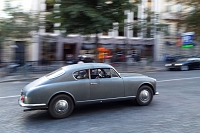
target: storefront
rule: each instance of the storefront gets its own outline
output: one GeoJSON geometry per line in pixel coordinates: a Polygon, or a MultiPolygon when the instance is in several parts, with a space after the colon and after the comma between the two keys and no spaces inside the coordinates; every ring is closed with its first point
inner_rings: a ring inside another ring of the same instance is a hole
{"type": "MultiPolygon", "coordinates": [[[[42,60],[48,58],[48,60],[65,60],[67,55],[69,54],[75,56],[73,57],[78,57],[78,55],[85,54],[91,54],[95,56],[95,53],[97,53],[97,47],[95,43],[95,37],[91,37],[90,39],[86,40],[85,38],[78,36],[60,37],[62,36],[40,36],[39,43],[40,41],[39,52],[39,60],[42,60]]],[[[105,53],[108,55],[112,55],[116,53],[117,52],[121,52],[124,54],[129,53],[129,51],[136,51],[141,54],[141,56],[147,57],[148,56],[152,56],[153,58],[153,48],[154,44],[153,43],[153,39],[149,40],[131,38],[127,39],[122,37],[118,38],[104,38],[100,37],[99,40],[98,46],[106,49],[110,52],[105,53]]]]}

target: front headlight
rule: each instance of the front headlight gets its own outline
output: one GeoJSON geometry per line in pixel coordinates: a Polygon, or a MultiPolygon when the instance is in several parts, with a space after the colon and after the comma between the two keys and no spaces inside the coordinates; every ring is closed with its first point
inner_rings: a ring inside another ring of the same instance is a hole
{"type": "Polygon", "coordinates": [[[180,66],[184,64],[178,63],[180,64],[175,64],[175,66],[180,66]]]}

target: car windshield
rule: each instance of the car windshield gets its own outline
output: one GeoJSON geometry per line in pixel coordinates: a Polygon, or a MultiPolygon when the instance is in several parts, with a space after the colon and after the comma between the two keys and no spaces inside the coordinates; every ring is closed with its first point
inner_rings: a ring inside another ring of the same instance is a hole
{"type": "Polygon", "coordinates": [[[62,68],[59,69],[54,71],[46,75],[45,77],[49,78],[47,79],[52,79],[60,76],[64,74],[65,72],[66,71],[62,68]]]}

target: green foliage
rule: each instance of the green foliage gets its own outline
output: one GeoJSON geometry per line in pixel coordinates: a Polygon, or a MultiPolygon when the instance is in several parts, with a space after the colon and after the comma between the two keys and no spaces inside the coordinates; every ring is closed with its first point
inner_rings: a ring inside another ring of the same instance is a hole
{"type": "MultiPolygon", "coordinates": [[[[194,32],[195,32],[196,35],[200,36],[200,27],[199,29],[200,25],[200,20],[197,18],[200,18],[200,8],[198,7],[194,9],[191,13],[191,14],[186,17],[185,21],[184,21],[187,26],[187,31],[194,32]]],[[[200,4],[199,5],[200,7],[200,4]]]]}
{"type": "MultiPolygon", "coordinates": [[[[2,18],[0,18],[0,52],[3,47],[3,44],[8,44],[4,42],[15,39],[19,40],[23,40],[28,38],[32,38],[32,35],[33,31],[37,31],[39,27],[38,14],[25,12],[21,9],[20,10],[20,6],[15,6],[15,7],[11,4],[12,0],[6,0],[5,3],[4,11],[6,15],[6,17],[2,18]]],[[[0,60],[1,62],[1,58],[0,60]]]]}
{"type": "Polygon", "coordinates": [[[25,12],[18,6],[14,7],[11,5],[11,1],[7,0],[5,3],[5,7],[4,12],[6,13],[6,17],[4,18],[2,18],[0,27],[2,36],[4,36],[4,40],[5,38],[20,39],[24,39],[32,37],[31,32],[32,31],[37,31],[38,29],[39,22],[38,19],[38,14],[33,13],[25,12]]]}
{"type": "Polygon", "coordinates": [[[152,30],[154,32],[166,32],[167,28],[166,28],[168,25],[164,23],[160,23],[159,20],[159,16],[160,18],[159,14],[155,14],[155,12],[152,12],[150,9],[146,8],[148,9],[144,9],[144,16],[147,16],[143,19],[137,19],[139,20],[132,22],[134,23],[130,23],[124,24],[127,26],[132,27],[128,29],[135,29],[139,32],[143,32],[144,34],[143,38],[150,38],[154,37],[152,36],[151,35],[152,30]]]}
{"type": "Polygon", "coordinates": [[[181,12],[180,17],[181,24],[186,28],[186,32],[195,32],[196,39],[197,38],[199,38],[198,40],[200,40],[200,20],[199,21],[200,15],[200,1],[198,0],[189,0],[191,1],[185,0],[176,0],[178,4],[180,2],[185,6],[183,11],[181,12]]]}
{"type": "Polygon", "coordinates": [[[51,14],[47,17],[49,21],[53,22],[54,23],[59,23],[62,25],[56,29],[67,31],[64,33],[67,34],[76,33],[80,34],[85,35],[103,32],[108,32],[108,30],[113,28],[113,23],[116,22],[120,23],[123,22],[126,17],[124,14],[125,9],[126,10],[133,10],[136,6],[133,4],[128,1],[130,0],[109,0],[111,1],[105,0],[72,0],[68,1],[64,0],[60,0],[53,3],[61,6],[58,7],[53,9],[51,14]]]}

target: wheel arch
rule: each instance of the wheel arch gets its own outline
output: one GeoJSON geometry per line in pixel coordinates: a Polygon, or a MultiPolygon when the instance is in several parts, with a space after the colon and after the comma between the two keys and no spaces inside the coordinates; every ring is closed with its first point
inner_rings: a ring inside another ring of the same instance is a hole
{"type": "Polygon", "coordinates": [[[144,83],[140,85],[137,91],[138,93],[139,89],[140,88],[142,88],[140,87],[147,85],[145,86],[149,86],[152,90],[154,96],[155,95],[155,91],[153,85],[149,83],[144,83]]]}
{"type": "Polygon", "coordinates": [[[58,92],[53,95],[51,97],[48,101],[47,105],[48,105],[49,108],[49,105],[53,98],[59,95],[63,95],[61,94],[69,96],[72,100],[75,107],[76,103],[75,105],[75,99],[72,94],[71,94],[67,92],[58,92]]]}

